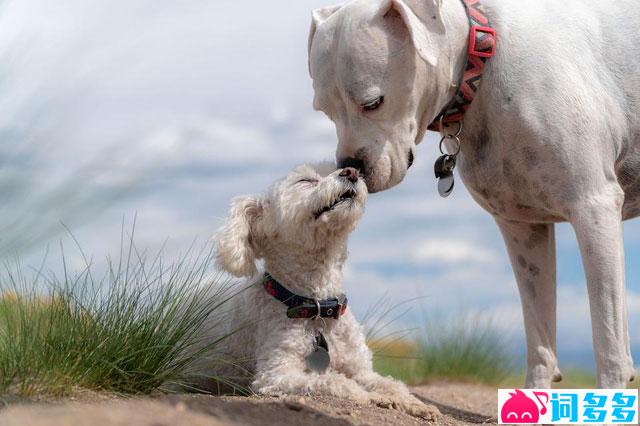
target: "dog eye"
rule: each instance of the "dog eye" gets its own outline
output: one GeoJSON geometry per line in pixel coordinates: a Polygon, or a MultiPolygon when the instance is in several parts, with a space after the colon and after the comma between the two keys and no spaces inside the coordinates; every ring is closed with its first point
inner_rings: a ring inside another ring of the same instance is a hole
{"type": "Polygon", "coordinates": [[[299,180],[295,183],[306,183],[317,184],[318,182],[318,180],[317,179],[309,178],[304,178],[299,180]]]}
{"type": "Polygon", "coordinates": [[[362,105],[363,110],[367,112],[374,111],[378,109],[383,104],[384,100],[384,96],[381,96],[381,97],[362,105]]]}

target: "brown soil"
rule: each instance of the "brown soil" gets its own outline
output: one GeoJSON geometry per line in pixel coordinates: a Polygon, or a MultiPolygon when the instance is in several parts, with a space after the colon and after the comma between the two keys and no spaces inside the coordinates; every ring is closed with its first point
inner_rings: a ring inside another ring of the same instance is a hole
{"type": "MultiPolygon", "coordinates": [[[[315,398],[217,397],[201,395],[170,395],[153,398],[135,399],[93,400],[89,402],[68,401],[63,403],[49,404],[12,405],[0,410],[0,426],[130,426],[198,426],[202,425],[221,426],[248,425],[316,426],[324,425],[341,426],[364,425],[421,425],[430,423],[392,409],[359,404],[335,398],[323,397],[315,398]]],[[[497,391],[493,388],[479,385],[447,383],[443,382],[412,388],[415,395],[424,401],[437,406],[442,414],[435,424],[440,425],[461,425],[495,423],[495,414],[497,410],[497,391]]]]}

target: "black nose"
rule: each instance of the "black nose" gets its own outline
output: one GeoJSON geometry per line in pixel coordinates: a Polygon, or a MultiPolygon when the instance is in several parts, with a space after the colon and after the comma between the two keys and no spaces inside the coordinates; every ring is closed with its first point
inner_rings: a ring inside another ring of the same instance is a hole
{"type": "Polygon", "coordinates": [[[346,167],[340,172],[339,176],[344,177],[353,183],[356,183],[359,177],[359,173],[358,170],[352,167],[346,167]]]}
{"type": "Polygon", "coordinates": [[[353,168],[362,173],[364,172],[364,162],[360,159],[358,159],[351,157],[347,158],[341,159],[338,162],[338,168],[353,168]]]}

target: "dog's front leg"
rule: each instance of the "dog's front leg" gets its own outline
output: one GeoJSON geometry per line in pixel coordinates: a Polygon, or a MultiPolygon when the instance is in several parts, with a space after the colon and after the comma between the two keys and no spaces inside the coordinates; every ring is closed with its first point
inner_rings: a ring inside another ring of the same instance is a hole
{"type": "Polygon", "coordinates": [[[371,395],[361,386],[357,382],[332,368],[321,374],[308,371],[305,359],[313,349],[311,340],[302,325],[283,327],[281,322],[272,325],[269,329],[262,330],[262,342],[256,347],[256,370],[251,389],[258,394],[279,396],[292,395],[328,395],[350,399],[362,403],[370,403],[371,395]]]}
{"type": "Polygon", "coordinates": [[[337,346],[338,354],[335,364],[337,370],[352,378],[370,393],[371,401],[380,406],[397,409],[417,417],[433,420],[441,413],[435,406],[425,404],[414,396],[410,392],[405,384],[390,377],[384,377],[374,371],[372,361],[372,354],[367,344],[362,328],[358,323],[349,309],[346,314],[342,317],[334,330],[332,342],[337,346]]]}
{"type": "Polygon", "coordinates": [[[496,219],[506,244],[519,289],[523,312],[527,344],[527,370],[525,386],[529,388],[549,388],[552,381],[561,381],[561,375],[557,365],[556,342],[556,269],[555,230],[553,224],[534,224],[520,223],[496,219]]]}
{"type": "Polygon", "coordinates": [[[372,403],[372,395],[355,381],[335,371],[328,371],[322,374],[307,372],[290,364],[284,364],[279,368],[257,371],[255,379],[251,386],[252,390],[258,394],[277,396],[297,395],[306,396],[320,395],[333,396],[352,400],[364,404],[372,403]]]}
{"type": "Polygon", "coordinates": [[[624,388],[633,377],[633,364],[630,352],[625,295],[624,253],[621,214],[624,197],[618,186],[609,193],[591,197],[571,209],[571,223],[575,230],[582,255],[587,281],[591,314],[593,338],[597,369],[597,386],[604,388],[624,388]]]}

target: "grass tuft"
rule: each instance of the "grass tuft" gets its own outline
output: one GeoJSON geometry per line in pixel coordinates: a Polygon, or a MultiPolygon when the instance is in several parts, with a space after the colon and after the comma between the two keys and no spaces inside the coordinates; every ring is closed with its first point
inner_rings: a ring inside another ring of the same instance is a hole
{"type": "Polygon", "coordinates": [[[474,319],[467,319],[445,325],[430,323],[412,340],[402,339],[372,346],[383,349],[375,352],[374,364],[377,371],[385,375],[390,375],[411,384],[418,384],[436,380],[465,381],[495,385],[500,383],[513,373],[513,358],[508,346],[491,322],[474,319]]]}
{"type": "Polygon", "coordinates": [[[206,319],[218,312],[229,298],[233,296],[230,285],[211,273],[213,264],[211,252],[203,252],[193,256],[189,253],[176,263],[164,265],[160,254],[151,259],[139,254],[132,243],[118,261],[109,260],[104,278],[96,281],[89,266],[82,272],[70,277],[65,270],[62,278],[35,272],[27,276],[19,263],[8,264],[0,281],[0,397],[9,398],[58,397],[73,394],[78,389],[121,394],[145,394],[187,385],[190,369],[204,357],[213,356],[217,344],[227,336],[216,332],[217,323],[206,319]],[[220,336],[212,342],[201,342],[201,336],[220,336]]]}

